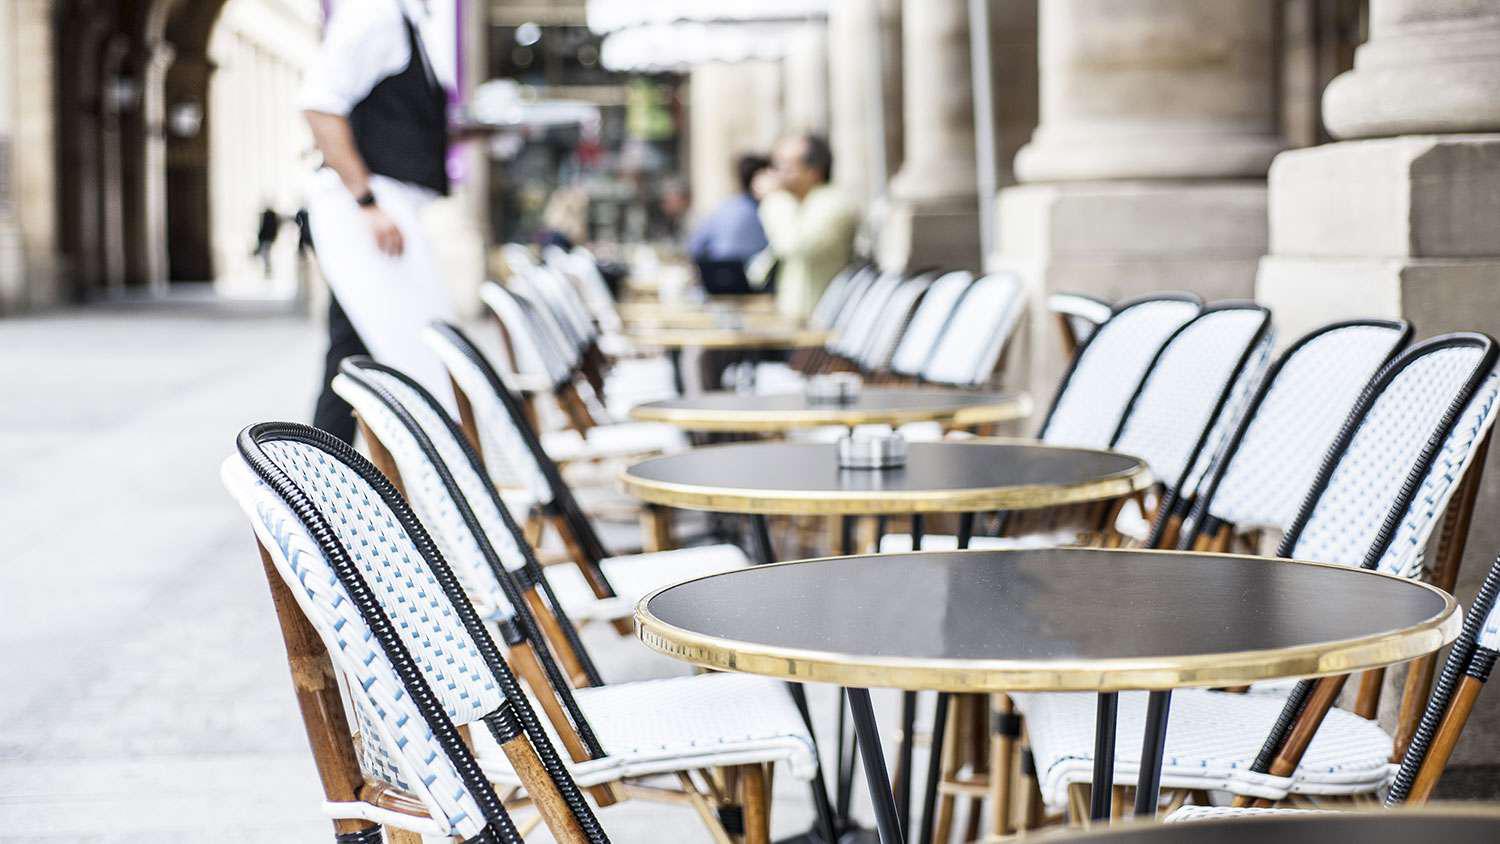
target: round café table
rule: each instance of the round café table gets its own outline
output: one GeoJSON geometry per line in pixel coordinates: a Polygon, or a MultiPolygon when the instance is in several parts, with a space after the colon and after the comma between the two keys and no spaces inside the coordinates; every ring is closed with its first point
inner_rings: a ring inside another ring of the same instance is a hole
{"type": "Polygon", "coordinates": [[[680,395],[685,392],[681,358],[684,349],[693,348],[723,351],[755,352],[769,350],[784,350],[819,347],[825,344],[832,336],[831,332],[788,325],[778,326],[747,324],[743,327],[722,327],[718,326],[691,328],[633,329],[627,332],[627,337],[637,345],[662,348],[667,352],[673,370],[675,385],[680,395]]]}
{"type": "Polygon", "coordinates": [[[1143,550],[1055,548],[1006,551],[923,552],[830,558],[757,567],[715,575],[660,589],[641,600],[636,611],[638,635],[653,650],[703,667],[778,677],[791,681],[833,683],[846,687],[882,842],[904,841],[868,693],[871,686],[962,693],[1093,691],[1099,694],[1093,788],[1107,797],[1112,785],[1117,693],[1126,690],[1150,691],[1136,803],[1138,817],[1155,813],[1171,692],[1175,688],[1233,686],[1273,679],[1341,674],[1403,662],[1439,649],[1457,636],[1462,621],[1451,596],[1426,584],[1349,567],[1259,557],[1143,550]]]}
{"type": "Polygon", "coordinates": [[[631,409],[632,419],[671,424],[690,431],[752,433],[764,433],[825,426],[889,425],[893,427],[916,422],[940,422],[947,428],[1006,422],[1027,417],[1033,408],[1030,397],[1023,393],[1002,392],[994,393],[923,387],[909,388],[863,387],[854,401],[835,403],[810,401],[802,392],[765,395],[720,391],[697,396],[648,402],[631,409]]]}
{"type": "Polygon", "coordinates": [[[1055,840],[1095,844],[1199,844],[1207,840],[1220,844],[1409,844],[1432,841],[1448,844],[1486,844],[1500,840],[1500,812],[1470,805],[1370,811],[1330,811],[1271,814],[1160,825],[1138,824],[1059,838],[1055,840]]]}
{"type": "MultiPolygon", "coordinates": [[[[979,439],[954,442],[911,443],[905,467],[880,470],[851,470],[839,468],[836,443],[759,442],[703,447],[638,463],[621,473],[623,490],[650,504],[721,513],[750,515],[755,556],[764,564],[776,561],[766,517],[773,515],[844,516],[842,553],[852,553],[852,516],[911,516],[913,548],[921,548],[924,515],[938,513],[959,513],[958,548],[968,547],[976,512],[1034,509],[1121,498],[1146,488],[1153,482],[1142,459],[1113,452],[1050,446],[1026,440],[979,439]]],[[[909,804],[916,691],[902,698],[901,814],[904,819],[909,804]]],[[[853,754],[843,754],[842,707],[839,734],[839,808],[846,807],[854,763],[853,754]]],[[[805,707],[799,686],[792,686],[800,707],[805,707]]],[[[819,799],[820,821],[829,807],[819,799]]]]}

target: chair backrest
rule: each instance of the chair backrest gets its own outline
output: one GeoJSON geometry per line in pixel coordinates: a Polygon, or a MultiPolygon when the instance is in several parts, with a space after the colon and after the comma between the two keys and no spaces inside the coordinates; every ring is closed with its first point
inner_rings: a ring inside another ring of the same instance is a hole
{"type": "Polygon", "coordinates": [[[973,274],[966,271],[955,271],[943,274],[932,282],[907,325],[891,358],[890,369],[897,374],[913,378],[918,377],[931,358],[945,329],[949,324],[965,294],[974,282],[973,274]]]}
{"type": "Polygon", "coordinates": [[[514,371],[518,374],[541,378],[556,386],[566,381],[570,374],[570,366],[560,358],[560,353],[529,305],[510,291],[495,282],[486,282],[480,286],[480,298],[496,317],[505,333],[514,371]]]}
{"type": "Polygon", "coordinates": [[[988,382],[1024,308],[1025,292],[1020,278],[1011,273],[999,273],[985,276],[974,282],[957,305],[921,373],[922,380],[963,387],[979,386],[988,382]]]}
{"type": "Polygon", "coordinates": [[[541,327],[543,336],[550,338],[553,347],[569,367],[576,366],[587,341],[575,328],[571,321],[551,299],[537,279],[545,274],[543,270],[535,270],[512,277],[507,282],[506,289],[527,307],[533,322],[541,327]]]}
{"type": "Polygon", "coordinates": [[[853,281],[865,269],[865,265],[850,264],[838,272],[832,279],[815,305],[808,319],[809,326],[816,329],[826,329],[831,328],[840,310],[853,288],[853,281]]]}
{"type": "Polygon", "coordinates": [[[599,333],[592,314],[565,269],[550,263],[538,267],[526,276],[526,281],[531,284],[575,342],[581,348],[586,347],[595,340],[599,333]]]}
{"type": "Polygon", "coordinates": [[[855,360],[883,318],[887,303],[905,279],[900,272],[887,272],[881,274],[865,293],[854,309],[849,319],[845,321],[830,345],[831,350],[848,359],[855,360]]]}
{"type": "Polygon", "coordinates": [[[1263,369],[1270,332],[1270,311],[1260,306],[1247,303],[1230,303],[1210,306],[1179,328],[1161,348],[1129,404],[1110,447],[1145,458],[1153,476],[1178,500],[1192,494],[1190,470],[1195,466],[1219,417],[1234,414],[1234,393],[1263,369]]]}
{"type": "Polygon", "coordinates": [[[1420,572],[1424,548],[1435,523],[1491,428],[1500,378],[1494,372],[1497,354],[1494,340],[1482,334],[1460,333],[1437,337],[1416,345],[1384,367],[1369,384],[1339,432],[1277,554],[1282,556],[1360,566],[1402,576],[1414,576],[1420,572]]]}
{"type": "Polygon", "coordinates": [[[348,446],[325,433],[302,425],[268,423],[245,428],[237,442],[238,456],[225,463],[224,480],[245,511],[277,571],[328,650],[335,667],[349,679],[345,686],[363,738],[362,766],[370,774],[416,795],[432,817],[448,826],[447,834],[469,839],[486,834],[519,841],[518,833],[456,727],[482,720],[502,746],[524,734],[578,822],[605,838],[501,655],[432,540],[391,484],[348,446]]]}
{"type": "Polygon", "coordinates": [[[550,604],[549,614],[557,620],[567,639],[564,644],[581,660],[591,685],[603,684],[599,674],[542,570],[523,534],[485,474],[482,463],[457,426],[431,395],[407,375],[363,357],[345,359],[335,380],[335,388],[360,414],[383,450],[389,454],[409,504],[459,578],[470,598],[495,621],[515,624],[521,639],[531,642],[555,692],[560,697],[594,758],[604,755],[571,695],[566,675],[548,651],[545,637],[521,589],[536,587],[550,604]]]}
{"type": "Polygon", "coordinates": [[[1179,328],[1201,312],[1201,301],[1189,294],[1165,294],[1123,302],[1103,325],[1089,337],[1073,358],[1039,432],[1039,438],[1050,444],[1096,448],[1108,448],[1124,417],[1127,406],[1165,341],[1179,328]]]}
{"type": "Polygon", "coordinates": [[[450,374],[473,414],[482,461],[497,486],[502,485],[508,468],[525,476],[527,488],[545,511],[557,513],[567,520],[575,536],[591,559],[574,561],[579,565],[597,567],[597,562],[609,555],[555,463],[546,452],[527,419],[521,401],[506,387],[480,347],[460,329],[452,324],[436,322],[424,334],[424,338],[449,367],[450,374]]]}
{"type": "Polygon", "coordinates": [[[1056,293],[1049,296],[1047,302],[1048,309],[1059,318],[1064,334],[1065,347],[1072,353],[1102,324],[1112,316],[1112,307],[1107,301],[1090,295],[1078,293],[1056,293]]]}
{"type": "Polygon", "coordinates": [[[870,290],[883,275],[873,266],[865,266],[855,272],[850,280],[847,292],[833,317],[831,330],[836,334],[841,333],[858,311],[860,304],[870,290]]]}
{"type": "Polygon", "coordinates": [[[1183,532],[1183,541],[1190,542],[1210,517],[1215,524],[1228,523],[1241,530],[1262,529],[1288,530],[1328,450],[1359,395],[1377,371],[1408,342],[1412,328],[1405,322],[1361,320],[1335,323],[1313,331],[1289,347],[1273,365],[1247,407],[1242,421],[1232,434],[1213,472],[1198,491],[1198,500],[1183,532]]]}
{"type": "Polygon", "coordinates": [[[912,315],[932,283],[937,273],[923,273],[903,281],[892,293],[885,305],[882,315],[869,333],[863,348],[858,353],[856,359],[862,369],[868,372],[881,372],[886,370],[896,347],[912,315]]]}
{"type": "Polygon", "coordinates": [[[608,332],[617,332],[623,329],[623,321],[618,311],[614,297],[592,254],[582,247],[577,247],[569,253],[556,246],[549,246],[544,251],[544,256],[548,264],[561,269],[577,282],[581,296],[601,328],[608,332]]]}
{"type": "Polygon", "coordinates": [[[508,275],[523,272],[538,265],[531,248],[521,243],[505,243],[500,248],[500,257],[508,275]]]}

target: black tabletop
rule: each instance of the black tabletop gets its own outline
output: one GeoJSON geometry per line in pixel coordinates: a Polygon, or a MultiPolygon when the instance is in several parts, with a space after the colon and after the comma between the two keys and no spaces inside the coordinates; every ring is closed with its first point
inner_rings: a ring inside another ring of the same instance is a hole
{"type": "Polygon", "coordinates": [[[1052,690],[1229,685],[1269,678],[1349,671],[1408,659],[1436,649],[1456,635],[1459,622],[1451,597],[1421,584],[1355,569],[1254,557],[1170,552],[1052,548],[1031,550],[909,553],[825,559],[740,570],[671,586],[643,600],[638,610],[643,641],[675,656],[715,667],[857,685],[964,690],[1052,690]]]}
{"type": "Polygon", "coordinates": [[[1024,393],[967,391],[954,389],[865,387],[853,401],[837,403],[809,401],[802,392],[759,395],[725,391],[712,392],[692,397],[647,402],[631,409],[633,419],[665,422],[701,430],[772,431],[821,425],[903,424],[916,421],[966,419],[968,424],[1000,422],[1025,417],[1031,410],[1030,398],[1024,393]]]}
{"type": "Polygon", "coordinates": [[[1461,814],[1456,810],[1378,811],[1264,815],[1234,819],[1157,825],[1145,824],[1056,839],[1062,841],[1132,844],[1200,844],[1205,841],[1220,844],[1417,844],[1421,842],[1443,842],[1447,844],[1485,844],[1500,840],[1500,813],[1484,812],[1468,809],[1461,814]]]}
{"type": "Polygon", "coordinates": [[[650,502],[688,508],[751,513],[879,512],[882,506],[893,512],[953,512],[1045,506],[1126,495],[1147,485],[1150,479],[1140,459],[1119,453],[1054,447],[1022,441],[911,442],[904,467],[880,470],[840,469],[835,443],[746,443],[695,449],[634,464],[621,476],[626,490],[650,502]]]}

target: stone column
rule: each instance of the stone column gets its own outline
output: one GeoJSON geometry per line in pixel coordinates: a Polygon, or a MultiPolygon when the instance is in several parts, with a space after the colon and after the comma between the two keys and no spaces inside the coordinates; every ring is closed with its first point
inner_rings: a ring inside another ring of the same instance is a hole
{"type": "Polygon", "coordinates": [[[934,265],[977,268],[979,264],[974,119],[966,0],[905,0],[902,10],[902,36],[904,103],[904,160],[891,185],[891,211],[880,236],[879,261],[884,268],[895,269],[934,265]]]}
{"type": "MultiPolygon", "coordinates": [[[[1356,51],[1354,68],[1332,81],[1323,97],[1323,120],[1337,142],[1280,154],[1270,173],[1270,251],[1260,264],[1256,295],[1276,312],[1284,342],[1326,321],[1356,316],[1399,317],[1413,322],[1419,338],[1456,330],[1478,330],[1500,336],[1500,97],[1500,5],[1476,0],[1370,0],[1369,40],[1356,51]]],[[[1437,796],[1471,794],[1500,768],[1500,710],[1476,708],[1437,796]]],[[[1500,545],[1500,523],[1482,516],[1500,506],[1500,449],[1493,449],[1488,464],[1457,592],[1467,605],[1500,545]]]]}
{"type": "Polygon", "coordinates": [[[834,182],[858,206],[867,210],[871,201],[882,194],[902,154],[902,112],[900,0],[838,0],[828,8],[828,32],[830,139],[835,161],[834,182]]]}
{"type": "Polygon", "coordinates": [[[784,85],[784,130],[789,133],[810,133],[826,135],[829,128],[830,95],[829,88],[829,32],[826,22],[820,21],[800,26],[788,40],[788,48],[782,62],[784,85]]]}
{"type": "MultiPolygon", "coordinates": [[[[1019,271],[1034,291],[1033,314],[1041,317],[1046,293],[1074,290],[1115,300],[1166,289],[1191,289],[1209,299],[1250,296],[1258,260],[1266,249],[1266,170],[1281,146],[1275,68],[1276,4],[1255,0],[1047,0],[1039,4],[1041,124],[1013,163],[1020,185],[1000,191],[997,266],[1019,271]]],[[[1050,319],[1033,318],[1024,343],[1033,349],[1028,380],[1045,395],[1063,367],[1050,319]]]]}

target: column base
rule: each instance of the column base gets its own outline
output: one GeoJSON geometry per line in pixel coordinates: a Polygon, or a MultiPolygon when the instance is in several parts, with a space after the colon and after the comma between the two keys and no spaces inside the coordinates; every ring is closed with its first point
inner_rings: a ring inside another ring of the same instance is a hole
{"type": "Polygon", "coordinates": [[[893,200],[880,233],[877,258],[882,270],[907,272],[931,268],[979,271],[981,264],[977,197],[938,201],[893,200]]]}
{"type": "Polygon", "coordinates": [[[1228,180],[1201,182],[1084,182],[1026,185],[1003,189],[999,197],[999,253],[989,262],[992,267],[1014,270],[1026,280],[1032,296],[1031,318],[1014,342],[1006,373],[1011,383],[1026,384],[1043,400],[1050,396],[1066,364],[1055,324],[1046,310],[1046,295],[1056,292],[1079,292],[1115,301],[1167,290],[1189,290],[1208,300],[1251,297],[1258,259],[1266,250],[1266,188],[1264,182],[1228,180]]]}

